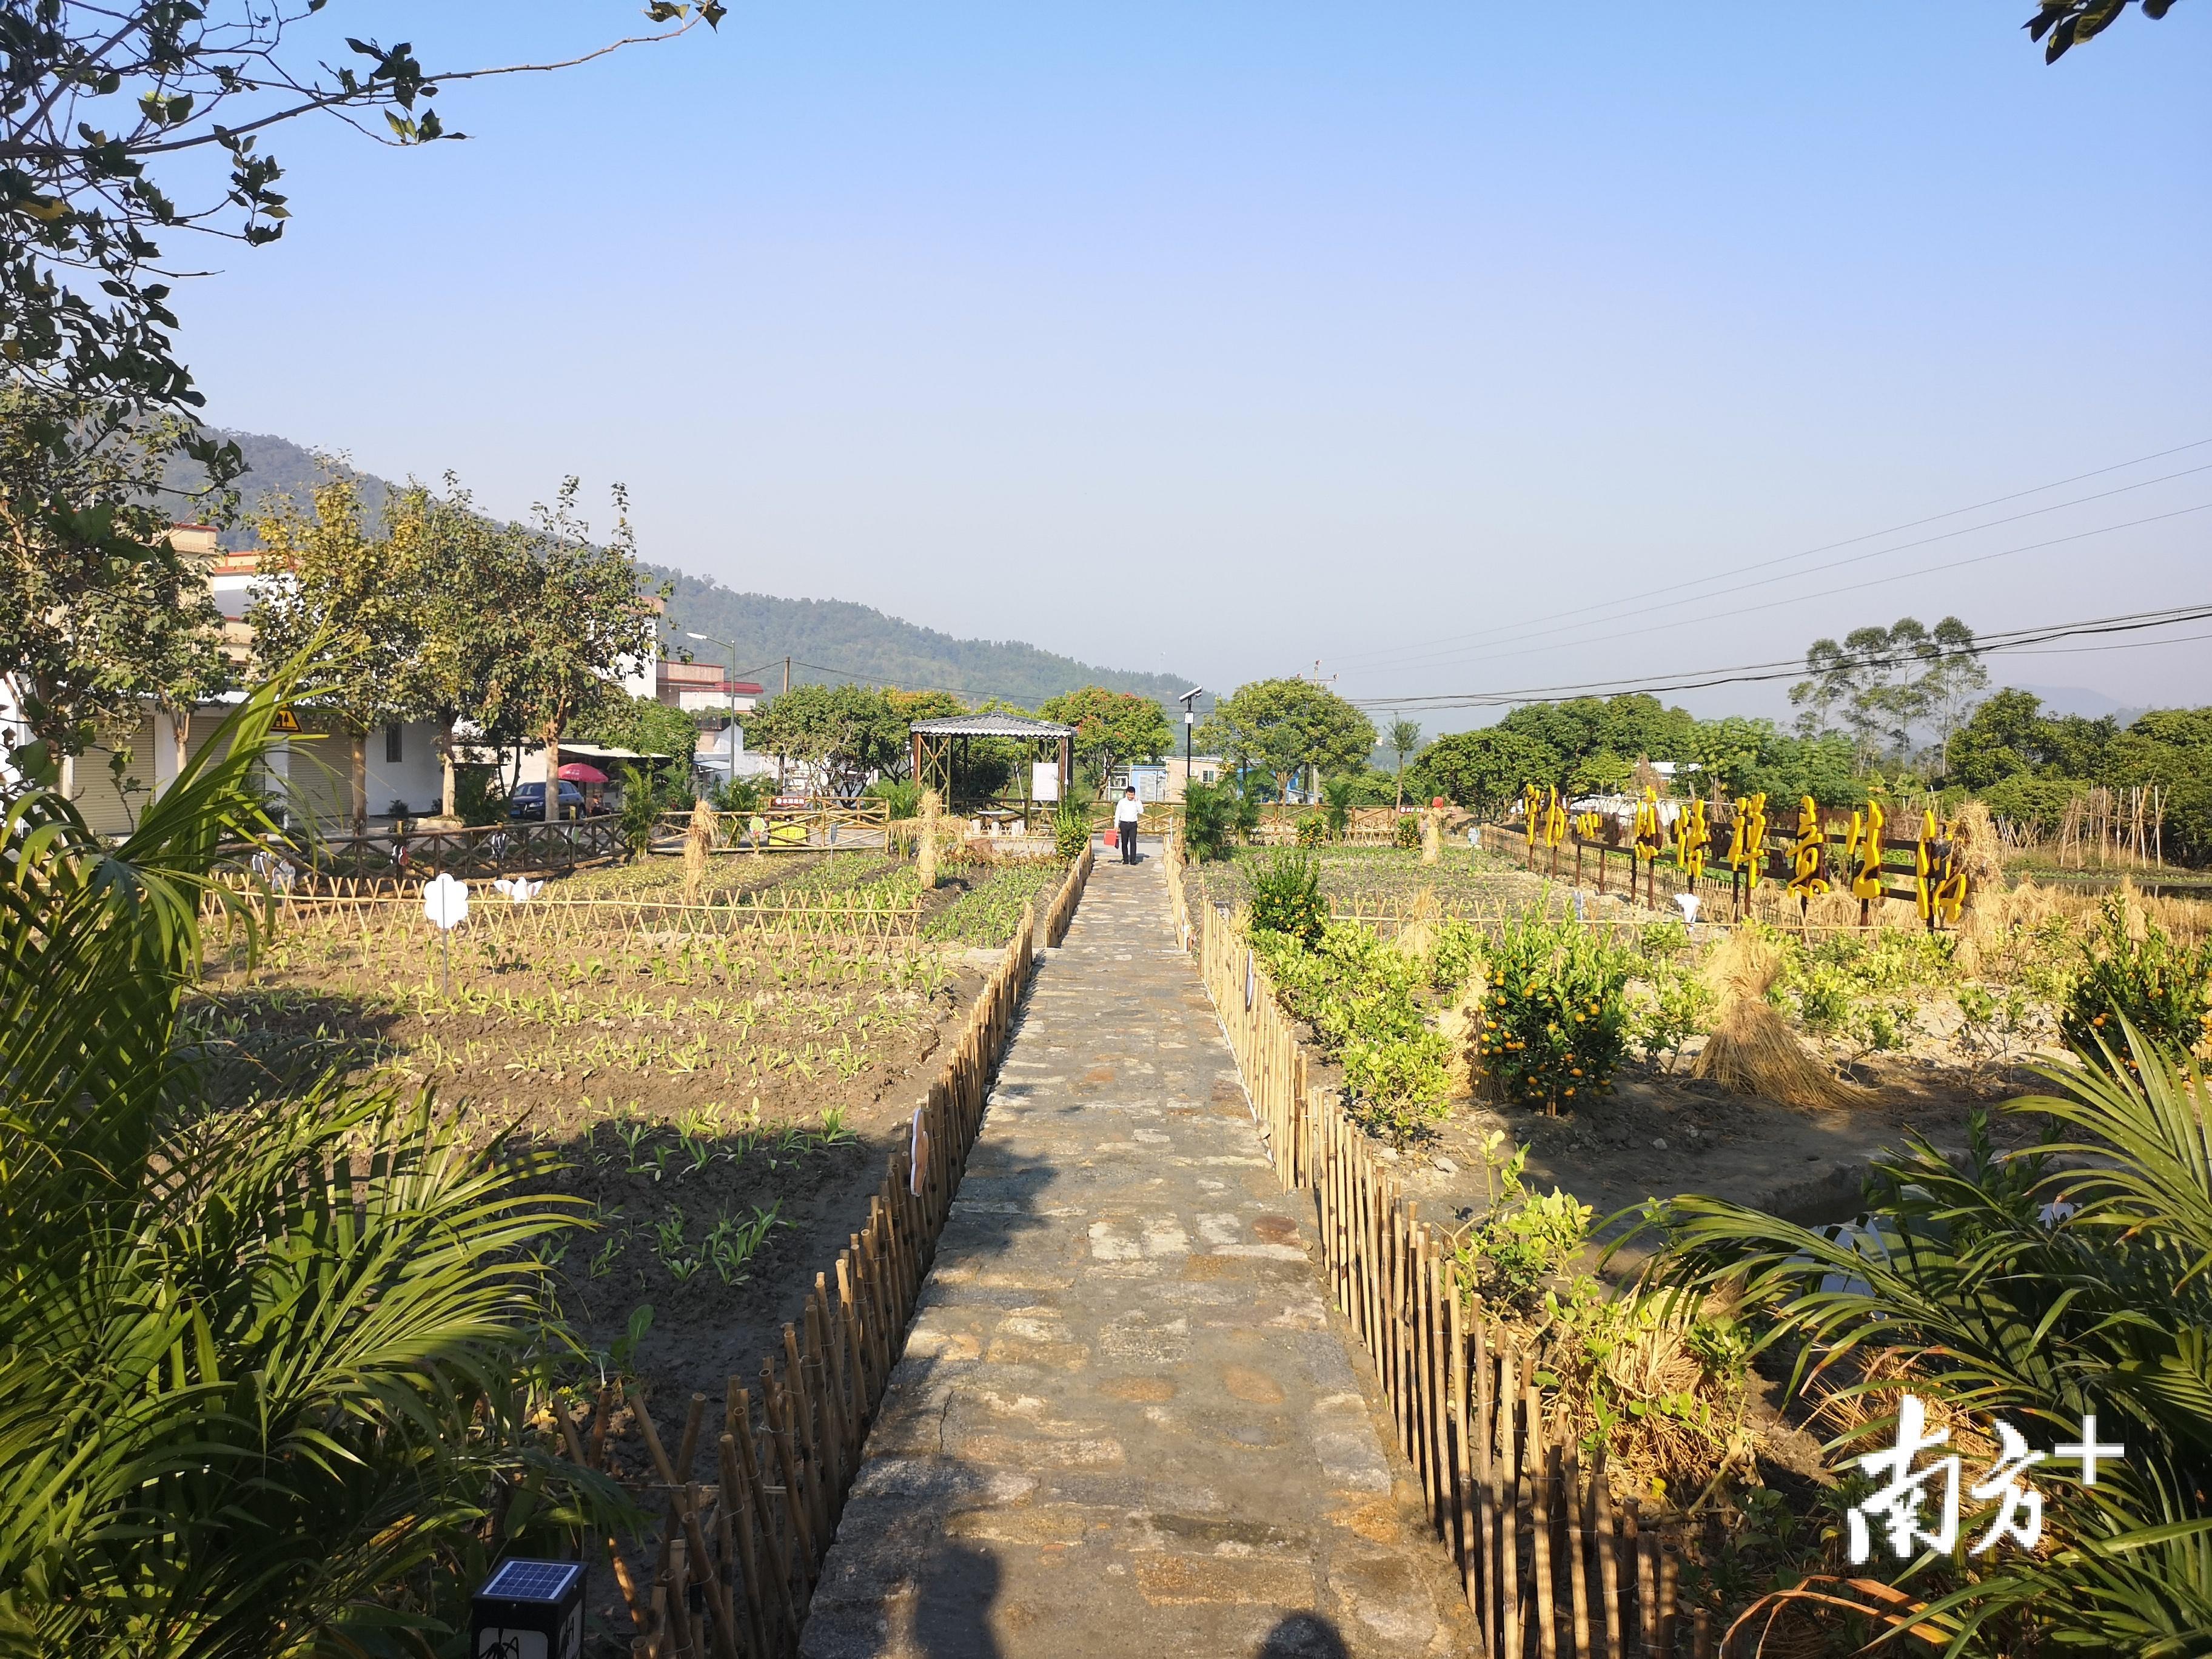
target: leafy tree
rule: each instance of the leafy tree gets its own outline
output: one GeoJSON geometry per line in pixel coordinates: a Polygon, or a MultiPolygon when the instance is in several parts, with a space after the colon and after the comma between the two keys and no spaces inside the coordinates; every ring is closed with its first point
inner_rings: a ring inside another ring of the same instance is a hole
{"type": "Polygon", "coordinates": [[[1363,766],[1376,744],[1376,730],[1368,717],[1328,688],[1297,678],[1249,682],[1218,704],[1205,722],[1198,740],[1229,757],[1239,768],[1257,767],[1272,775],[1279,798],[1298,772],[1310,766],[1325,775],[1363,766]]]}
{"type": "MultiPolygon", "coordinates": [[[[2074,46],[2089,40],[2118,19],[2131,0],[2040,0],[2036,12],[2024,26],[2032,40],[2045,43],[2046,64],[2054,63],[2074,46]]],[[[2153,20],[2163,19],[2174,0],[2142,0],[2142,15],[2153,20]]]]}
{"type": "Polygon", "coordinates": [[[52,763],[83,752],[97,725],[132,716],[142,698],[176,714],[228,688],[232,676],[222,647],[222,623],[199,570],[169,540],[171,511],[160,489],[165,462],[184,440],[182,423],[165,418],[125,424],[103,421],[88,401],[15,383],[0,385],[0,672],[15,684],[31,735],[52,763]]]}
{"type": "Polygon", "coordinates": [[[688,779],[699,729],[691,714],[648,696],[610,697],[577,720],[572,734],[583,741],[634,750],[641,754],[662,754],[673,759],[678,776],[688,779]]]}
{"type": "Polygon", "coordinates": [[[478,512],[470,494],[449,471],[442,495],[413,481],[386,495],[385,514],[391,538],[410,550],[417,572],[416,599],[422,630],[418,677],[426,708],[440,723],[439,750],[443,774],[441,812],[453,817],[459,810],[454,751],[456,722],[466,714],[485,738],[499,747],[520,746],[526,736],[512,716],[495,721],[486,713],[492,673],[506,622],[494,603],[520,559],[517,532],[478,512]]]}
{"type": "MultiPolygon", "coordinates": [[[[181,229],[256,246],[278,239],[290,212],[276,159],[258,147],[269,131],[303,116],[325,112],[391,145],[410,146],[462,136],[446,128],[431,100],[455,82],[564,67],[552,63],[427,69],[410,46],[344,39],[349,61],[330,64],[337,42],[303,25],[326,1],[130,0],[106,8],[41,0],[9,6],[0,24],[6,68],[0,82],[0,332],[9,374],[24,382],[88,398],[115,416],[198,407],[203,400],[173,349],[170,276],[175,259],[156,240],[181,229]]],[[[665,39],[720,19],[720,5],[686,6],[650,0],[647,16],[672,27],[567,60],[577,64],[641,40],[665,39]]],[[[209,459],[235,469],[235,451],[197,440],[209,459]]]]}
{"type": "Polygon", "coordinates": [[[1911,728],[1934,719],[1945,742],[1963,718],[1972,697],[1986,682],[1986,674],[1972,655],[1973,632],[1955,617],[1946,617],[1932,630],[1909,616],[1887,627],[1870,626],[1854,630],[1839,641],[1819,639],[1807,650],[1807,678],[1790,688],[1790,701],[1805,711],[1798,721],[1801,735],[1814,736],[1832,728],[1838,718],[1859,742],[1863,763],[1869,764],[1886,751],[1901,756],[1910,750],[1911,728]]]}
{"type": "Polygon", "coordinates": [[[1519,796],[1524,784],[1556,776],[1561,757],[1548,746],[1519,731],[1500,726],[1437,738],[1424,750],[1413,771],[1416,796],[1424,800],[1440,796],[1483,815],[1492,814],[1519,796]]]}
{"type": "Polygon", "coordinates": [[[1094,788],[1101,793],[1115,767],[1139,760],[1156,763],[1172,743],[1172,732],[1158,702],[1135,693],[1115,692],[1099,686],[1089,686],[1047,700],[1037,711],[1041,718],[1077,728],[1073,745],[1076,761],[1087,775],[1096,775],[1094,788]]]}
{"type": "MultiPolygon", "coordinates": [[[[573,721],[619,695],[617,681],[651,659],[655,640],[657,597],[641,590],[626,491],[617,484],[611,492],[617,520],[605,545],[596,544],[576,509],[580,483],[574,477],[565,479],[552,507],[538,504],[528,526],[512,527],[501,542],[497,580],[483,595],[482,649],[486,663],[484,714],[493,723],[510,722],[545,745],[548,782],[558,775],[560,742],[573,721]]],[[[557,817],[558,789],[549,786],[544,794],[547,822],[557,817]]]]}
{"type": "Polygon", "coordinates": [[[2032,693],[2005,687],[1984,701],[1957,733],[1951,746],[1948,777],[1972,790],[1982,791],[2014,775],[2033,772],[2048,762],[2048,741],[2040,700],[2032,693]]]}
{"type": "Polygon", "coordinates": [[[859,685],[799,684],[760,705],[742,720],[751,748],[806,767],[826,793],[857,794],[872,774],[888,771],[908,750],[908,721],[899,719],[884,694],[859,685]]]}
{"type": "Polygon", "coordinates": [[[1385,743],[1395,753],[1397,760],[1395,805],[1401,809],[1404,804],[1404,781],[1407,764],[1410,757],[1419,750],[1422,730],[1419,723],[1401,716],[1394,718],[1387,729],[1385,743]]]}
{"type": "MultiPolygon", "coordinates": [[[[249,613],[259,659],[266,665],[300,658],[310,661],[316,706],[334,719],[349,744],[349,787],[354,834],[364,833],[368,811],[367,744],[369,732],[382,726],[421,716],[434,695],[426,661],[427,618],[434,586],[423,563],[424,546],[414,537],[373,536],[363,523],[356,482],[343,470],[314,491],[312,511],[285,497],[265,499],[253,522],[264,549],[249,613]]],[[[397,521],[388,503],[386,529],[397,521]]]]}

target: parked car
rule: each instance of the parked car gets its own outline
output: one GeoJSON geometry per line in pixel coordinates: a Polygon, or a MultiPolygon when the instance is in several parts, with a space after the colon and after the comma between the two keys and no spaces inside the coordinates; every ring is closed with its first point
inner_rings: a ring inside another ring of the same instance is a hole
{"type": "MultiPolygon", "coordinates": [[[[510,795],[507,816],[511,820],[543,820],[545,814],[545,786],[542,781],[520,784],[510,795]]],[[[560,817],[574,819],[583,816],[585,802],[583,793],[574,782],[561,781],[556,806],[560,817]]]]}

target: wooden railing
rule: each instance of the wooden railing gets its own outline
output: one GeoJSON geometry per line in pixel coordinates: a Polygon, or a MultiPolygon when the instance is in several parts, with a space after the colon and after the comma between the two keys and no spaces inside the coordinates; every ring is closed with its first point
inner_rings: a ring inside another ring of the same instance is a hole
{"type": "MultiPolygon", "coordinates": [[[[1528,841],[1525,831],[1499,823],[1480,825],[1479,843],[1486,852],[1522,863],[1528,871],[1581,886],[1593,884],[1598,893],[1620,892],[1656,908],[1663,896],[1695,891],[1709,918],[1717,919],[1723,903],[1736,920],[1753,911],[1754,891],[1777,892],[1785,888],[1790,878],[1791,836],[1770,834],[1752,869],[1735,870],[1717,858],[1709,858],[1705,873],[1693,880],[1683,872],[1669,849],[1651,859],[1638,860],[1633,847],[1590,841],[1570,833],[1558,847],[1528,841]]],[[[1918,907],[1912,866],[1886,861],[1881,901],[1918,907]]],[[[1837,879],[1848,836],[1832,830],[1825,836],[1825,864],[1832,886],[1848,887],[1837,879]]],[[[1886,836],[1881,840],[1883,854],[1913,854],[1919,843],[1914,839],[1886,836]]],[[[1881,915],[1871,897],[1859,903],[1860,925],[1875,926],[1881,915]]]]}
{"type": "Polygon", "coordinates": [[[257,859],[271,866],[280,860],[291,878],[313,887],[393,878],[421,878],[442,872],[484,878],[562,872],[623,856],[629,852],[617,817],[603,816],[547,823],[535,818],[471,828],[398,830],[313,839],[267,848],[238,844],[225,852],[242,866],[257,859]]]}
{"type": "MultiPolygon", "coordinates": [[[[1499,1659],[1629,1655],[1706,1659],[1714,1641],[1708,1613],[1676,1607],[1682,1534],[1662,1517],[1648,1522],[1635,1499],[1616,1500],[1601,1455],[1585,1469],[1575,1439],[1549,1425],[1532,1358],[1490,1323],[1480,1298],[1461,1296],[1450,1234],[1419,1218],[1334,1091],[1308,1087],[1308,1058],[1249,942],[1222,909],[1207,903],[1198,916],[1196,944],[1201,975],[1231,1042],[1281,1187],[1310,1194],[1320,1232],[1323,1273],[1389,1406],[1400,1451],[1418,1476],[1431,1527],[1452,1556],[1487,1652],[1499,1659]]],[[[1188,915],[1179,856],[1172,848],[1167,863],[1172,905],[1184,927],[1188,915]]]]}
{"type": "Polygon", "coordinates": [[[716,1427],[703,1394],[658,1419],[643,1395],[609,1385],[580,1415],[562,1414],[558,1425],[571,1459],[592,1468],[609,1469],[608,1445],[634,1422],[658,1480],[635,1486],[639,1500],[665,1513],[658,1553],[641,1572],[617,1537],[600,1540],[637,1632],[634,1651],[652,1659],[785,1659],[797,1653],[799,1632],[884,1389],[902,1351],[906,1329],[981,1122],[988,1087],[1033,963],[1032,928],[1024,925],[1006,947],[949,1063],[915,1112],[922,1133],[891,1158],[865,1224],[830,1270],[817,1273],[802,1318],[784,1327],[781,1346],[763,1358],[757,1376],[731,1375],[716,1427]],[[694,1458],[711,1449],[716,1480],[694,1480],[694,1458]]]}

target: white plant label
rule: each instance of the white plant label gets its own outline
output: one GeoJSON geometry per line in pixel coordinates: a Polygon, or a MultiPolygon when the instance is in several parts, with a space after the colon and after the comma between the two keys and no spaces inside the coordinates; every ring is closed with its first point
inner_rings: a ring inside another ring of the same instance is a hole
{"type": "Polygon", "coordinates": [[[468,909],[467,885],[447,873],[441,873],[433,880],[423,884],[423,912],[432,924],[442,930],[450,931],[465,919],[468,909]]]}
{"type": "Polygon", "coordinates": [[[913,1115],[911,1134],[909,1192],[918,1198],[924,1194],[926,1175],[930,1152],[930,1136],[925,1122],[926,1107],[917,1107],[913,1115]]]}

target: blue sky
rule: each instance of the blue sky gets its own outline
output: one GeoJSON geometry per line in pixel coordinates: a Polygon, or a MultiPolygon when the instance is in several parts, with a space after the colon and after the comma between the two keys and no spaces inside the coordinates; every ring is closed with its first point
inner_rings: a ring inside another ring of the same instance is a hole
{"type": "MultiPolygon", "coordinates": [[[[2212,599],[2212,511],[2114,527],[2212,501],[2212,445],[1893,538],[1902,541],[2124,486],[2128,492],[1770,587],[1555,623],[1556,612],[1816,547],[2212,436],[2211,5],[2135,16],[2050,69],[2018,28],[2028,0],[1844,8],[1163,6],[733,9],[720,29],[556,76],[448,90],[441,108],[469,142],[398,154],[330,125],[282,137],[295,220],[274,248],[234,252],[183,296],[184,341],[218,422],[335,448],[389,476],[458,471],[489,506],[518,512],[569,472],[629,485],[647,555],[745,589],[863,601],[927,624],[1230,684],[1314,664],[1362,697],[1488,690],[1792,657],[1813,638],[1911,612],[1991,629],[2212,599]],[[1838,596],[1793,597],[1985,552],[2003,557],[1838,596]]],[[[410,40],[431,64],[552,52],[628,30],[629,6],[340,4],[333,31],[410,40]]],[[[2212,642],[2003,661],[2002,680],[2097,687],[2127,702],[2212,702],[2212,642]]],[[[1753,688],[1687,699],[1702,711],[1778,712],[1778,692],[1753,688]]]]}

